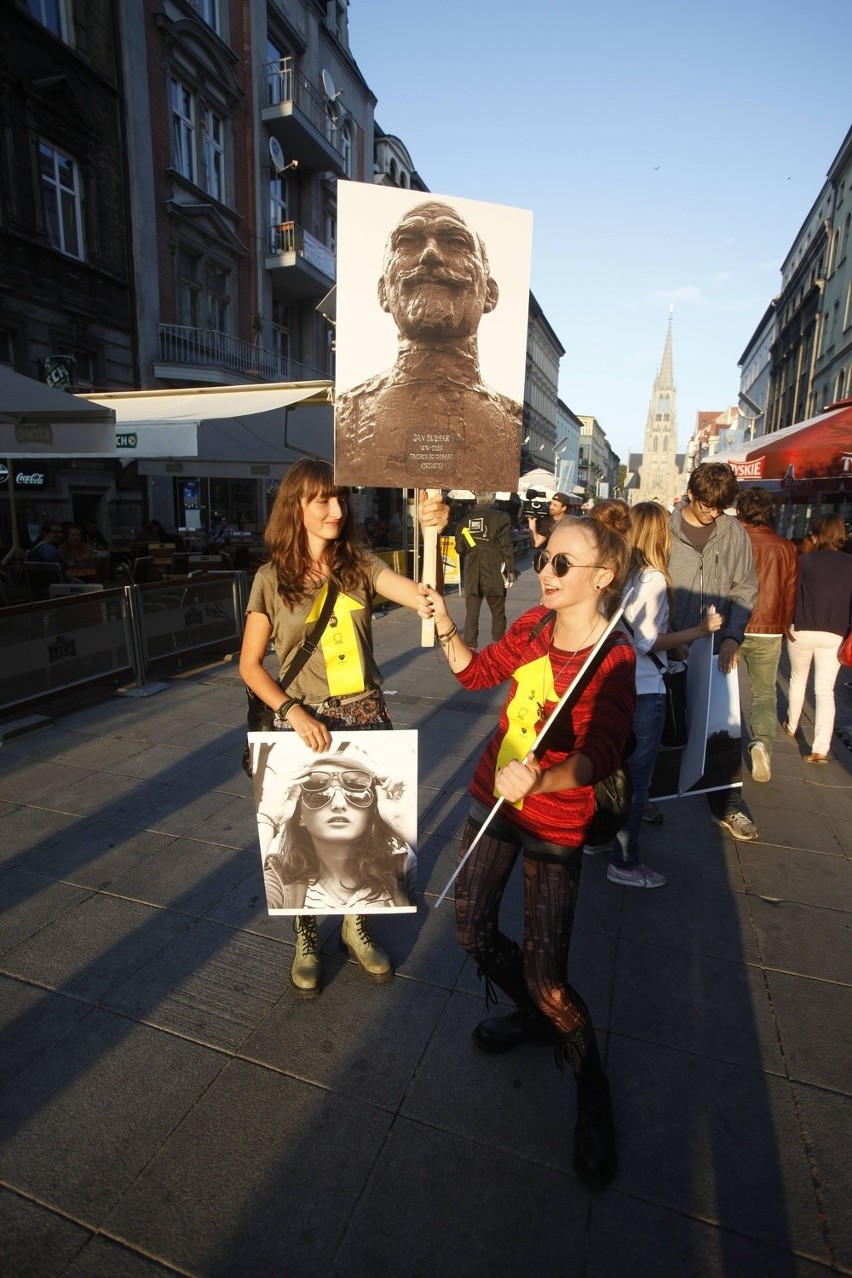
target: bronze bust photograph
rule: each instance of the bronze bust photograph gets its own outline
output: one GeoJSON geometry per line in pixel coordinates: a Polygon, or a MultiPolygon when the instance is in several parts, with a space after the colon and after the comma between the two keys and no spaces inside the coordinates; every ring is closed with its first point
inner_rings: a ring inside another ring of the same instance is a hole
{"type": "Polygon", "coordinates": [[[428,198],[403,213],[388,236],[378,288],[378,305],[393,318],[397,331],[398,351],[393,366],[335,396],[335,469],[338,482],[355,486],[371,484],[405,487],[455,487],[515,489],[518,479],[523,405],[484,383],[480,368],[478,333],[481,320],[497,308],[499,297],[498,283],[491,274],[485,243],[450,203],[428,198]]]}

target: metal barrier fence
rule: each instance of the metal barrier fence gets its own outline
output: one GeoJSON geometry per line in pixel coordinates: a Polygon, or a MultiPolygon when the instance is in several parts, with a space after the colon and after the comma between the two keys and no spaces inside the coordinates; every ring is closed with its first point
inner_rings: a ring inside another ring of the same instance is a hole
{"type": "Polygon", "coordinates": [[[248,592],[247,574],[223,572],[63,597],[0,609],[0,712],[88,683],[129,676],[141,688],[152,669],[169,661],[240,644],[248,592]]]}

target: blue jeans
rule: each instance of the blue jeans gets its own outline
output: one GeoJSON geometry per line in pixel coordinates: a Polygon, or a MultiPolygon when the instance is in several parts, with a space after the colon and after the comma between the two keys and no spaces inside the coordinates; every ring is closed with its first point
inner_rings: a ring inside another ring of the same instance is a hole
{"type": "Polygon", "coordinates": [[[631,868],[639,862],[639,834],[644,806],[647,801],[656,758],[664,724],[666,699],[664,694],[642,694],[637,697],[633,726],[636,742],[635,750],[629,757],[629,766],[634,788],[630,810],[626,824],[613,841],[610,856],[610,863],[620,868],[631,868]]]}

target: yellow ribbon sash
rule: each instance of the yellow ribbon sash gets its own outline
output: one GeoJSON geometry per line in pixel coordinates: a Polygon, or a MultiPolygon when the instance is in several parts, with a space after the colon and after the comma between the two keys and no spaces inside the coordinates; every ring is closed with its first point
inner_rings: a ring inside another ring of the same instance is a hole
{"type": "MultiPolygon", "coordinates": [[[[545,655],[521,667],[515,672],[516,690],[507,707],[509,725],[500,747],[497,760],[497,769],[505,767],[509,761],[525,759],[536,736],[536,723],[541,716],[545,702],[557,700],[549,656],[545,655]]],[[[519,811],[523,806],[523,799],[513,804],[519,811]]],[[[495,786],[494,795],[499,798],[499,793],[495,786]]]]}
{"type": "MultiPolygon", "coordinates": [[[[365,683],[359,652],[357,635],[351,613],[364,609],[364,605],[346,594],[339,594],[320,641],[320,645],[325,663],[330,696],[345,696],[364,691],[365,683]]],[[[306,620],[307,626],[319,618],[328,588],[326,584],[318,595],[306,620]]]]}

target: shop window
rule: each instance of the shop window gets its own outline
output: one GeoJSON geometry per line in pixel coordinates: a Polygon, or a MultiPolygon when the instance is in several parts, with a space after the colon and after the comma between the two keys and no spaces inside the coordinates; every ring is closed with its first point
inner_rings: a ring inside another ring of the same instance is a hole
{"type": "Polygon", "coordinates": [[[68,256],[83,260],[82,216],[79,169],[76,160],[55,148],[42,139],[39,143],[39,167],[44,217],[49,241],[52,246],[68,256]]]}

